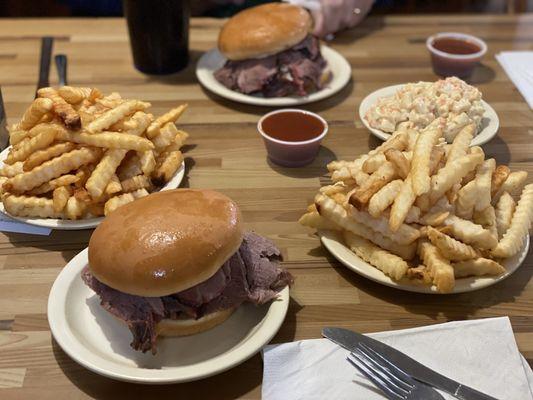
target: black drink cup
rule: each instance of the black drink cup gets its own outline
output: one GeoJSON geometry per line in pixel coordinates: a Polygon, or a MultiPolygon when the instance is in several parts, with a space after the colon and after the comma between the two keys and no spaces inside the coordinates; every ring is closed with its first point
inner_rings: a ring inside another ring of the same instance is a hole
{"type": "Polygon", "coordinates": [[[190,7],[189,0],[123,0],[124,10],[127,21],[134,63],[135,67],[141,72],[149,74],[170,74],[184,69],[188,62],[188,46],[190,7]]]}

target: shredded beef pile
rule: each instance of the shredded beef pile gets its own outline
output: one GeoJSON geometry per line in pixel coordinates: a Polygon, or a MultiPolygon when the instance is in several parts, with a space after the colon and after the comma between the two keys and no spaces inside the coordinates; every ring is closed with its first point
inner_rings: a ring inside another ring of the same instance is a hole
{"type": "Polygon", "coordinates": [[[222,84],[232,90],[247,94],[261,94],[265,97],[280,97],[292,95],[304,96],[321,88],[320,78],[325,67],[326,63],[320,52],[319,43],[315,37],[308,35],[304,40],[295,46],[282,52],[265,58],[236,61],[228,60],[224,66],[215,72],[214,76],[222,84]]]}
{"type": "Polygon", "coordinates": [[[172,295],[161,297],[144,297],[127,294],[116,290],[99,281],[92,275],[87,267],[82,271],[82,280],[100,296],[102,306],[113,315],[126,322],[133,335],[132,347],[136,350],[156,352],[156,337],[155,325],[162,319],[175,319],[185,317],[197,319],[212,312],[235,307],[246,301],[259,305],[272,300],[282,288],[291,283],[293,278],[288,272],[280,267],[281,254],[272,242],[252,232],[247,232],[240,248],[210,279],[189,289],[172,295]]]}

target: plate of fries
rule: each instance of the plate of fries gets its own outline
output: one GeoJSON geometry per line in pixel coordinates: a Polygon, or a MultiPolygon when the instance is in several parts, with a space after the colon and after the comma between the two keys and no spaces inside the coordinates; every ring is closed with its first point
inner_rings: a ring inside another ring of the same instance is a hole
{"type": "MultiPolygon", "coordinates": [[[[359,117],[364,126],[375,136],[383,140],[388,140],[392,134],[371,126],[366,117],[368,111],[377,103],[379,99],[393,96],[406,84],[400,84],[382,88],[371,93],[364,98],[361,103],[359,109],[359,117]]],[[[497,133],[499,126],[499,119],[494,109],[485,101],[481,100],[484,111],[476,133],[472,139],[471,146],[480,146],[490,141],[497,133]]],[[[459,115],[457,123],[459,127],[463,124],[466,125],[469,121],[459,115]]],[[[418,129],[414,127],[408,122],[402,122],[397,125],[397,129],[401,124],[416,131],[418,129]]]]}
{"type": "Polygon", "coordinates": [[[307,211],[300,219],[301,224],[318,230],[323,243],[334,256],[351,269],[378,282],[405,290],[429,293],[455,293],[474,290],[497,283],[515,271],[527,255],[529,244],[529,231],[533,218],[533,184],[526,184],[528,173],[524,171],[511,171],[506,165],[497,165],[495,159],[486,159],[481,147],[469,147],[475,130],[474,124],[464,127],[450,145],[442,139],[443,121],[437,120],[415,136],[399,129],[386,141],[375,149],[353,161],[333,161],[328,166],[333,184],[322,187],[307,211]]]}
{"type": "Polygon", "coordinates": [[[94,228],[107,215],[119,207],[158,190],[177,188],[184,176],[185,168],[181,149],[189,135],[185,132],[176,128],[175,124],[188,105],[181,105],[156,118],[148,112],[149,103],[133,99],[124,99],[116,92],[105,96],[96,88],[62,86],[58,89],[44,87],[38,91],[38,96],[26,110],[19,123],[13,125],[10,130],[10,146],[0,154],[0,211],[13,218],[34,225],[67,230],[94,228]]]}

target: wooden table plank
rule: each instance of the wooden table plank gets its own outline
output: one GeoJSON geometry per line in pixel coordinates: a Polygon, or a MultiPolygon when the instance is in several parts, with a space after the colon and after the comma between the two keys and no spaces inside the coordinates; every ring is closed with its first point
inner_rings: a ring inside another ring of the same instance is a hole
{"type": "MultiPolygon", "coordinates": [[[[190,107],[180,125],[192,135],[187,154],[187,186],[218,189],[235,199],[240,205],[248,227],[272,238],[282,250],[286,265],[296,277],[287,318],[273,342],[280,342],[319,337],[321,328],[328,323],[368,332],[414,327],[454,320],[500,316],[510,316],[519,348],[531,363],[533,359],[533,257],[529,254],[523,266],[513,275],[497,286],[473,293],[444,296],[428,296],[389,289],[350,272],[330,256],[313,233],[295,222],[326,177],[325,163],[337,158],[351,159],[377,145],[380,141],[370,136],[357,117],[358,104],[368,93],[383,86],[410,81],[435,80],[424,43],[426,37],[438,31],[454,30],[472,33],[485,39],[490,50],[471,79],[498,113],[501,124],[500,135],[484,147],[487,155],[533,174],[533,114],[494,58],[495,52],[514,49],[533,49],[533,15],[511,16],[421,16],[370,17],[357,29],[339,34],[330,45],[342,53],[352,65],[352,83],[335,97],[303,107],[322,114],[330,124],[330,132],[316,161],[305,169],[284,169],[268,163],[261,140],[256,131],[257,120],[268,108],[237,104],[211,94],[199,86],[194,75],[194,64],[201,54],[215,45],[221,21],[210,19],[193,19],[191,25],[191,64],[183,73],[165,77],[150,77],[137,72],[132,65],[125,23],[119,19],[4,19],[0,24],[0,76],[9,122],[16,121],[33,98],[37,76],[40,36],[53,34],[56,38],[54,50],[69,55],[69,78],[71,83],[98,87],[105,92],[118,91],[126,97],[141,98],[152,102],[156,114],[179,102],[188,102],[190,107]]],[[[48,291],[63,266],[87,245],[91,231],[58,232],[47,237],[0,233],[0,399],[70,399],[131,397],[136,398],[177,398],[256,399],[260,397],[262,365],[259,355],[228,372],[199,382],[153,387],[127,384],[101,377],[79,366],[65,354],[51,338],[46,317],[48,291]]],[[[55,69],[51,81],[56,82],[55,69]]]]}

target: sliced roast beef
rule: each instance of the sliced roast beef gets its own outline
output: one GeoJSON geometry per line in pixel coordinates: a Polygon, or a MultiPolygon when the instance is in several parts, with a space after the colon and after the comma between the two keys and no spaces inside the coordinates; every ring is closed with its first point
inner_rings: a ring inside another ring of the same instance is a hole
{"type": "Polygon", "coordinates": [[[96,279],[86,267],[82,273],[82,280],[100,296],[102,306],[109,312],[126,323],[133,335],[132,348],[145,352],[151,350],[155,355],[157,334],[155,328],[156,324],[164,318],[174,319],[185,318],[200,318],[204,315],[217,311],[236,307],[246,301],[256,304],[263,304],[273,299],[281,289],[292,282],[292,276],[280,266],[281,254],[272,242],[254,233],[245,233],[240,249],[208,280],[187,290],[172,295],[161,297],[144,297],[127,294],[113,289],[96,279]]]}
{"type": "Polygon", "coordinates": [[[214,76],[222,84],[232,90],[247,94],[260,94],[266,97],[280,97],[292,95],[304,96],[322,87],[321,76],[326,66],[326,62],[320,53],[319,41],[309,34],[304,40],[289,49],[274,55],[259,59],[252,59],[240,61],[227,61],[225,65],[215,72],[214,76]]]}

